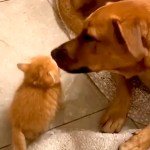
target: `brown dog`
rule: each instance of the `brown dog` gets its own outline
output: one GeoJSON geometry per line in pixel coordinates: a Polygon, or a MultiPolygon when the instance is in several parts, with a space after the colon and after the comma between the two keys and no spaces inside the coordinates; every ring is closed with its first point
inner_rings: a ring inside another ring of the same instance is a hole
{"type": "MultiPolygon", "coordinates": [[[[117,92],[116,97],[113,102],[107,110],[105,114],[102,119],[102,130],[105,132],[119,132],[124,123],[129,109],[131,96],[129,87],[126,79],[130,78],[136,75],[150,88],[150,68],[150,55],[149,51],[150,47],[150,5],[149,0],[127,0],[109,4],[100,8],[93,13],[84,21],[82,31],[76,38],[64,44],[52,51],[52,56],[56,61],[59,67],[70,73],[85,73],[93,71],[99,71],[106,70],[117,73],[119,75],[114,75],[117,85],[117,92]]],[[[133,136],[132,138],[122,145],[120,147],[121,150],[147,150],[150,146],[150,125],[144,129],[140,132],[133,136]]]]}

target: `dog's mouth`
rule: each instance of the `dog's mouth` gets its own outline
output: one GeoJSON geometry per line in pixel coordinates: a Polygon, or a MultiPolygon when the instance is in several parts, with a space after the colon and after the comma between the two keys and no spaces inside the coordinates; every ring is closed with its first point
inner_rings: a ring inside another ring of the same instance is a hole
{"type": "Polygon", "coordinates": [[[78,69],[68,70],[64,70],[67,71],[69,73],[77,74],[84,73],[89,73],[93,71],[91,70],[87,67],[82,67],[78,69]]]}

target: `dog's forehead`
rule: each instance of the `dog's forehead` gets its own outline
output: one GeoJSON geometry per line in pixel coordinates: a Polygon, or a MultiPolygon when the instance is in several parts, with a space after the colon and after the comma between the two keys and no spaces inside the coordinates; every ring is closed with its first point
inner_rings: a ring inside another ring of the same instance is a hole
{"type": "Polygon", "coordinates": [[[106,8],[109,7],[110,6],[107,6],[108,7],[104,7],[98,9],[94,12],[86,19],[84,24],[86,28],[96,27],[97,26],[102,26],[100,27],[107,25],[107,24],[111,19],[112,17],[110,16],[114,15],[113,12],[110,11],[109,8],[106,8]]]}
{"type": "Polygon", "coordinates": [[[84,25],[84,29],[86,29],[86,30],[89,35],[94,35],[92,36],[97,37],[97,34],[101,35],[105,34],[108,28],[110,21],[111,20],[109,15],[100,17],[96,15],[95,17],[94,15],[90,17],[85,20],[84,25]]]}

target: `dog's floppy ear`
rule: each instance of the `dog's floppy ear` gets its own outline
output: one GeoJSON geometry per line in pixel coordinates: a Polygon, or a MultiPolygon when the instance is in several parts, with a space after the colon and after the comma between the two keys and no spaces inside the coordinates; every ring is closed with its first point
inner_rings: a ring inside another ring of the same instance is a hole
{"type": "Polygon", "coordinates": [[[140,60],[148,55],[148,49],[144,47],[142,41],[142,37],[140,27],[140,25],[136,23],[128,21],[124,21],[120,22],[119,19],[115,19],[117,18],[113,19],[112,18],[112,22],[114,29],[114,31],[118,40],[120,40],[120,42],[121,42],[125,41],[124,42],[126,45],[129,51],[133,56],[133,57],[137,59],[137,61],[141,61],[140,60]]]}

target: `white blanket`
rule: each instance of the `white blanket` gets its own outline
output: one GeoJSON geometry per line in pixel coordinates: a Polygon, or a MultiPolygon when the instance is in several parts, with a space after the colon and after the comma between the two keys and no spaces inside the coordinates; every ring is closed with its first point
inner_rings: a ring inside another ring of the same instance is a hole
{"type": "Polygon", "coordinates": [[[96,132],[90,131],[73,131],[67,132],[59,130],[53,130],[48,132],[47,132],[31,145],[29,146],[28,150],[117,150],[119,145],[131,137],[135,130],[131,130],[116,134],[109,134],[96,132]]]}

